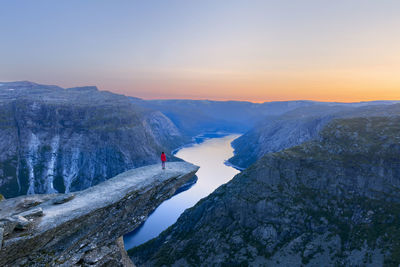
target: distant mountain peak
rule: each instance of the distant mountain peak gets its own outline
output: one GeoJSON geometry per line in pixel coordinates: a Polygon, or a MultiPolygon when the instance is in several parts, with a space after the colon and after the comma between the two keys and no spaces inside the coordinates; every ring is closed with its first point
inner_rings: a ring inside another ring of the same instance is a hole
{"type": "Polygon", "coordinates": [[[33,82],[27,81],[15,81],[11,82],[0,82],[0,87],[3,86],[37,86],[38,84],[33,82]]]}
{"type": "Polygon", "coordinates": [[[5,91],[7,91],[15,93],[20,93],[31,92],[32,90],[37,92],[39,90],[41,91],[45,90],[50,91],[58,90],[62,90],[64,89],[60,87],[55,85],[44,85],[28,81],[14,81],[12,82],[0,82],[0,90],[5,91]]]}

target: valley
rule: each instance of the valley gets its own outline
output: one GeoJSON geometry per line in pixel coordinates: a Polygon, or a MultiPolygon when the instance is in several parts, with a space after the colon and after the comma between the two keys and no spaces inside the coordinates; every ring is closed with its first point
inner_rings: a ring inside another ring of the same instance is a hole
{"type": "MultiPolygon", "coordinates": [[[[173,179],[160,188],[156,179],[145,188],[152,195],[136,203],[135,219],[129,220],[130,212],[122,205],[117,205],[114,211],[125,219],[126,227],[108,241],[104,239],[83,254],[77,250],[69,254],[69,262],[88,261],[100,266],[107,261],[126,267],[127,257],[120,258],[119,251],[124,250],[121,238],[123,234],[130,259],[139,266],[199,265],[236,266],[291,266],[314,265],[396,266],[400,263],[398,242],[400,234],[397,230],[400,198],[399,125],[400,104],[395,101],[379,101],[352,103],[297,101],[255,103],[235,101],[182,100],[144,100],[99,90],[92,86],[65,89],[57,86],[35,84],[30,82],[9,82],[0,85],[0,184],[1,204],[6,212],[0,222],[3,226],[15,221],[20,207],[4,208],[20,198],[42,196],[45,202],[57,195],[68,195],[100,187],[106,183],[116,183],[118,174],[159,163],[160,152],[165,151],[168,160],[167,166],[186,161],[201,166],[195,178],[193,172],[178,183],[173,179]],[[105,253],[102,259],[93,261],[92,256],[100,251],[105,253]]],[[[2,250],[12,248],[9,244],[19,232],[7,228],[1,235],[2,250]]],[[[42,262],[41,254],[48,253],[52,248],[39,246],[32,251],[36,261],[42,262]]],[[[34,228],[28,228],[27,241],[39,235],[34,228]]],[[[69,232],[57,233],[69,239],[69,232]]],[[[15,257],[6,262],[19,262],[15,257]]],[[[52,263],[51,256],[43,260],[52,263]]],[[[59,208],[51,207],[52,213],[59,208]]]]}
{"type": "Polygon", "coordinates": [[[224,164],[227,159],[232,155],[233,150],[230,144],[239,135],[228,135],[223,137],[214,137],[193,145],[180,149],[175,155],[184,160],[192,163],[200,167],[199,171],[196,173],[197,179],[188,189],[174,196],[170,199],[162,203],[149,217],[144,224],[133,232],[124,236],[125,248],[129,249],[139,245],[155,237],[174,223],[183,212],[197,203],[201,199],[207,196],[221,185],[229,181],[238,171],[224,164]]]}

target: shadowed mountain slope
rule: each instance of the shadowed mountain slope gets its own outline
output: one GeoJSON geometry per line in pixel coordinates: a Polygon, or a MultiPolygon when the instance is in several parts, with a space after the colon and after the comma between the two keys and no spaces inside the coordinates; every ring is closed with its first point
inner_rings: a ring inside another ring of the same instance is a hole
{"type": "Polygon", "coordinates": [[[265,119],[232,143],[235,150],[235,156],[228,160],[232,164],[243,169],[246,168],[267,153],[276,152],[298,145],[306,141],[308,141],[317,137],[321,129],[334,118],[366,117],[371,116],[395,116],[400,114],[400,104],[392,104],[396,101],[374,101],[376,102],[353,103],[348,104],[328,103],[298,108],[294,110],[287,112],[282,115],[265,118],[265,119]]]}
{"type": "Polygon", "coordinates": [[[98,91],[96,87],[82,87],[66,89],[55,86],[41,85],[29,82],[0,83],[0,193],[8,197],[26,194],[41,193],[68,192],[87,188],[129,169],[158,162],[160,153],[165,150],[169,159],[175,159],[168,152],[188,141],[168,118],[160,112],[133,104],[128,97],[103,91],[98,91]]]}
{"type": "Polygon", "coordinates": [[[398,266],[400,262],[400,216],[400,117],[363,117],[365,118],[336,119],[325,126],[316,140],[280,152],[267,154],[250,167],[219,188],[209,196],[203,199],[192,208],[185,211],[175,224],[154,239],[128,252],[134,262],[140,266],[188,265],[193,266],[257,266],[261,265],[272,266],[398,266]]]}

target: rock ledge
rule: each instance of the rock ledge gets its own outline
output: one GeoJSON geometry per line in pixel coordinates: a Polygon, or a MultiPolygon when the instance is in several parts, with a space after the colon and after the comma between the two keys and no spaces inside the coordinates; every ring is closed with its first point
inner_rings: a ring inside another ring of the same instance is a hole
{"type": "Polygon", "coordinates": [[[96,265],[127,266],[120,237],[138,227],[157,206],[174,194],[176,190],[194,176],[199,167],[185,162],[171,162],[163,172],[158,164],[130,170],[93,187],[69,195],[61,194],[31,195],[8,199],[0,203],[0,223],[2,244],[0,252],[0,266],[13,266],[26,265],[35,266],[50,265],[65,266],[96,265]],[[15,222],[16,218],[25,223],[23,228],[16,226],[15,222]],[[66,200],[58,205],[60,199],[66,200]]]}

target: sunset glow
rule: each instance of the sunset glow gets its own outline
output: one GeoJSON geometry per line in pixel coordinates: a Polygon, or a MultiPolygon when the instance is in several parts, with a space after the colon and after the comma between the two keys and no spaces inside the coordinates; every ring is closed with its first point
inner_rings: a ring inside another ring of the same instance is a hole
{"type": "Polygon", "coordinates": [[[183,99],[245,100],[257,102],[306,99],[310,100],[351,102],[374,100],[400,100],[400,2],[395,0],[389,1],[352,0],[346,1],[319,1],[315,0],[297,1],[72,1],[26,1],[3,2],[0,20],[0,81],[28,80],[46,84],[55,84],[65,87],[88,85],[97,85],[100,89],[148,99],[183,99]]]}

